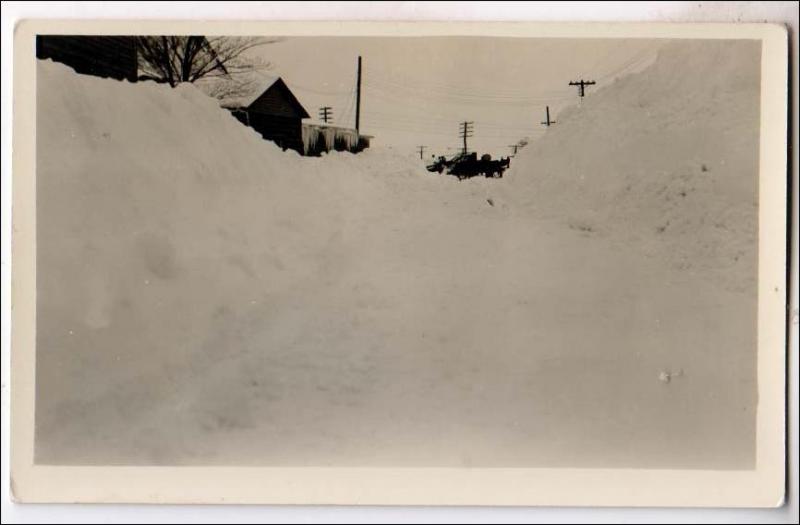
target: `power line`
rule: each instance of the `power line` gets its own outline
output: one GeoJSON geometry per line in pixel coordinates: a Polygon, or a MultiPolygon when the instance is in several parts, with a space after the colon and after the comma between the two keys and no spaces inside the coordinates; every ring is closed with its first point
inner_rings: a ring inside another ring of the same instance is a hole
{"type": "MultiPolygon", "coordinates": [[[[368,120],[374,122],[379,122],[397,124],[401,124],[411,128],[441,130],[452,129],[455,119],[448,119],[432,120],[425,117],[413,118],[415,117],[405,117],[400,115],[389,113],[371,111],[368,120]]],[[[475,124],[492,131],[514,131],[523,133],[536,131],[532,126],[518,126],[506,125],[497,122],[479,121],[475,121],[475,124]]]]}
{"type": "Polygon", "coordinates": [[[460,124],[460,131],[459,135],[463,140],[463,152],[466,156],[468,150],[467,145],[467,138],[472,136],[473,130],[472,126],[475,124],[472,122],[465,121],[460,124]]]}
{"type": "Polygon", "coordinates": [[[357,72],[356,95],[356,100],[355,129],[358,135],[360,127],[360,111],[361,103],[362,69],[362,58],[359,54],[357,64],[357,72]]]}
{"type": "MultiPolygon", "coordinates": [[[[386,118],[395,121],[404,121],[415,124],[430,125],[441,127],[450,127],[459,120],[455,117],[450,117],[444,114],[434,115],[423,113],[416,113],[413,108],[398,108],[398,112],[374,110],[370,111],[370,115],[386,118]]],[[[526,130],[535,129],[528,125],[512,125],[506,124],[501,120],[480,120],[475,122],[478,126],[501,129],[515,129],[526,130]]],[[[520,115],[516,114],[513,116],[517,117],[520,115]]]]}
{"type": "MultiPolygon", "coordinates": [[[[562,90],[553,90],[541,91],[535,96],[519,91],[496,92],[466,91],[454,89],[452,85],[432,83],[408,85],[378,74],[371,71],[369,81],[365,79],[361,84],[374,90],[380,95],[408,99],[408,92],[412,92],[420,96],[433,99],[445,99],[451,102],[468,102],[489,105],[512,105],[567,101],[573,99],[562,90]]],[[[649,54],[653,53],[654,49],[645,49],[635,55],[621,66],[598,77],[597,81],[602,81],[613,76],[617,76],[628,70],[643,63],[649,54]]],[[[325,90],[292,82],[287,82],[291,89],[321,95],[352,95],[354,90],[325,90]]]]}
{"type": "MultiPolygon", "coordinates": [[[[378,129],[388,131],[436,136],[452,137],[454,132],[450,131],[429,130],[418,128],[414,128],[390,122],[377,122],[369,119],[361,126],[366,129],[378,129]]],[[[521,133],[517,132],[503,133],[481,133],[481,139],[501,139],[505,140],[518,138],[521,136],[537,136],[541,134],[541,131],[534,130],[521,133]]]]}
{"type": "MultiPolygon", "coordinates": [[[[380,129],[389,131],[429,135],[444,136],[448,136],[452,137],[452,132],[445,132],[434,130],[427,130],[396,125],[391,123],[376,123],[368,121],[363,127],[367,128],[380,129]]],[[[482,133],[480,138],[497,138],[502,139],[517,138],[521,136],[532,136],[541,134],[541,132],[534,131],[529,133],[520,133],[516,132],[508,133],[493,133],[495,134],[482,133]]]]}
{"type": "Polygon", "coordinates": [[[643,64],[653,56],[654,50],[652,49],[645,49],[635,55],[621,66],[618,68],[602,75],[597,78],[598,82],[608,79],[614,76],[618,76],[627,71],[643,64]]]}
{"type": "Polygon", "coordinates": [[[443,132],[439,131],[423,130],[389,124],[389,125],[382,123],[375,123],[369,121],[362,127],[366,128],[379,129],[398,132],[415,133],[422,133],[426,135],[436,135],[452,137],[452,132],[443,132]]]}
{"type": "Polygon", "coordinates": [[[439,92],[406,86],[376,85],[372,81],[363,83],[370,89],[386,96],[408,100],[409,95],[435,100],[441,100],[452,103],[466,103],[484,105],[510,105],[515,106],[523,104],[534,104],[549,101],[569,100],[571,98],[566,95],[564,91],[560,91],[557,95],[547,96],[549,95],[517,97],[513,98],[505,97],[466,96],[453,93],[439,92]]]}
{"type": "MultiPolygon", "coordinates": [[[[403,127],[391,124],[375,123],[368,121],[361,127],[368,129],[377,129],[397,132],[441,136],[447,136],[452,137],[452,132],[444,132],[433,130],[422,130],[418,128],[403,127]]],[[[509,133],[491,134],[481,133],[481,139],[501,139],[506,140],[520,137],[521,135],[530,136],[539,135],[534,131],[529,133],[509,133]]]]}
{"type": "Polygon", "coordinates": [[[549,106],[546,106],[546,120],[540,123],[548,127],[552,124],[556,123],[556,121],[551,121],[550,117],[549,106]]]}
{"type": "MultiPolygon", "coordinates": [[[[392,80],[377,78],[373,73],[369,82],[364,82],[367,86],[387,96],[402,97],[406,100],[409,92],[429,99],[440,99],[444,98],[452,102],[467,102],[483,104],[513,105],[528,104],[547,101],[552,102],[571,100],[573,97],[566,96],[564,90],[551,90],[540,92],[535,96],[528,95],[520,92],[490,93],[460,91],[444,85],[412,85],[405,84],[392,80]]],[[[645,56],[652,51],[644,50],[633,57],[619,68],[607,73],[600,78],[605,79],[622,73],[632,67],[642,63],[645,56]]],[[[584,81],[582,86],[579,82],[569,84],[579,86],[579,94],[585,95],[585,86],[594,85],[597,81],[584,81]]]]}
{"type": "MultiPolygon", "coordinates": [[[[425,93],[434,93],[451,97],[476,99],[508,100],[527,99],[532,98],[528,91],[501,92],[494,88],[491,92],[468,91],[464,91],[457,89],[450,85],[437,85],[429,83],[422,84],[416,81],[413,85],[384,78],[382,79],[372,74],[370,79],[373,84],[378,85],[405,90],[417,91],[425,93]]],[[[539,92],[543,96],[557,96],[564,93],[563,89],[549,90],[539,92]]]]}
{"type": "Polygon", "coordinates": [[[355,105],[355,90],[351,90],[345,109],[341,114],[341,122],[345,123],[350,121],[354,111],[355,105]]]}
{"type": "Polygon", "coordinates": [[[324,106],[319,109],[319,114],[320,118],[323,122],[327,124],[328,122],[333,120],[332,113],[332,107],[328,106],[324,106]]]}
{"type": "Polygon", "coordinates": [[[584,98],[585,90],[585,86],[595,85],[597,83],[594,81],[584,81],[582,78],[578,81],[570,81],[569,84],[571,86],[578,86],[579,96],[584,98]]]}
{"type": "Polygon", "coordinates": [[[304,86],[291,82],[285,82],[292,90],[303,91],[320,95],[341,95],[346,94],[352,91],[344,90],[335,91],[325,90],[321,90],[304,86]]]}

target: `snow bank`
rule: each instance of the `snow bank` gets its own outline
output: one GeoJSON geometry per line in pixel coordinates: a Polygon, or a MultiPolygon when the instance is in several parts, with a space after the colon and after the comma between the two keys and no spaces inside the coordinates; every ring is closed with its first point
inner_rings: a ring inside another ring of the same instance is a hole
{"type": "Polygon", "coordinates": [[[506,177],[520,206],[559,218],[568,227],[593,235],[621,235],[654,257],[665,258],[672,264],[687,271],[712,270],[726,285],[753,291],[756,260],[760,49],[758,43],[745,41],[707,42],[674,42],[664,46],[652,66],[589,94],[577,105],[563,111],[542,138],[520,151],[506,177]]]}
{"type": "MultiPolygon", "coordinates": [[[[74,384],[40,390],[41,415],[41,432],[81,432],[74,410],[93,402],[98,410],[86,416],[93,421],[120,422],[169,394],[173,382],[242,351],[240,334],[261,325],[249,318],[255,309],[292,308],[330,291],[331,282],[319,283],[320,276],[331,276],[372,244],[375,236],[385,236],[380,226],[393,222],[400,229],[404,214],[424,206],[444,185],[466,194],[451,181],[431,176],[416,159],[373,149],[360,154],[334,153],[307,159],[266,141],[193,86],[119,82],[74,73],[69,67],[49,61],[38,61],[37,177],[39,294],[44,299],[39,306],[41,363],[38,371],[41,384],[55,385],[67,378],[74,384]],[[319,289],[298,291],[314,281],[319,289]]],[[[89,455],[93,447],[91,440],[81,445],[89,455]]]]}
{"type": "Polygon", "coordinates": [[[751,468],[753,464],[755,304],[750,295],[711,284],[709,276],[727,270],[676,269],[677,255],[712,251],[702,264],[724,261],[752,220],[749,125],[754,117],[741,95],[751,89],[719,49],[714,59],[695,63],[679,50],[665,51],[660,60],[684,61],[695,76],[703,70],[708,85],[694,92],[692,75],[663,86],[670,68],[656,63],[656,78],[632,77],[593,95],[514,159],[508,178],[462,180],[428,173],[420,159],[380,149],[307,158],[278,149],[191,86],[132,84],[78,75],[62,65],[40,61],[37,80],[37,460],[45,463],[106,464],[565,466],[751,468]],[[662,256],[642,257],[640,247],[662,256]]]}

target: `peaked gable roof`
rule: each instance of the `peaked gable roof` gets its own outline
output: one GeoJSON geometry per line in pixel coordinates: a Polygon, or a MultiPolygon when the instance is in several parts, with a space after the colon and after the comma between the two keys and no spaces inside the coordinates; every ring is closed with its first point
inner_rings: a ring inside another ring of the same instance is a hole
{"type": "Polygon", "coordinates": [[[223,107],[236,108],[247,108],[267,91],[274,84],[278,81],[280,77],[263,75],[264,79],[259,84],[258,89],[255,89],[250,95],[228,98],[222,103],[223,107]]]}
{"type": "Polygon", "coordinates": [[[250,111],[282,116],[300,118],[309,118],[310,116],[292,92],[280,77],[276,79],[258,98],[247,107],[250,111]]]}
{"type": "Polygon", "coordinates": [[[227,101],[223,105],[230,108],[244,108],[251,112],[277,116],[296,118],[309,118],[309,114],[280,77],[267,77],[260,89],[255,91],[251,96],[227,101]]]}

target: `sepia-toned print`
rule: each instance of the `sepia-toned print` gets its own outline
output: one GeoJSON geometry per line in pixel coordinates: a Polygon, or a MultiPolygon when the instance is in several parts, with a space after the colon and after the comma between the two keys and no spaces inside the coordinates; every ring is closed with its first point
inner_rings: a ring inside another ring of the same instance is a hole
{"type": "Polygon", "coordinates": [[[133,36],[39,36],[37,40],[37,184],[38,256],[36,461],[46,464],[634,467],[752,469],[755,457],[757,248],[760,46],[759,41],[561,40],[554,39],[133,36]]]}

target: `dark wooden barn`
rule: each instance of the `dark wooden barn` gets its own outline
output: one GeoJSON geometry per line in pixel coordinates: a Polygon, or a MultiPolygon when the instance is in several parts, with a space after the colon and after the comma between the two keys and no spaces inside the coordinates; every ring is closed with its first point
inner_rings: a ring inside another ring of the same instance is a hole
{"type": "Polygon", "coordinates": [[[302,119],[309,118],[309,115],[282,79],[278,77],[268,81],[266,88],[251,97],[242,99],[225,101],[222,105],[230,110],[237,119],[256,130],[266,139],[274,142],[283,149],[292,149],[302,154],[303,150],[302,129],[302,119]]]}
{"type": "Polygon", "coordinates": [[[37,35],[36,42],[36,56],[40,59],[50,59],[70,66],[78,73],[122,80],[136,81],[138,70],[136,39],[132,36],[86,36],[64,35],[37,35]]]}

